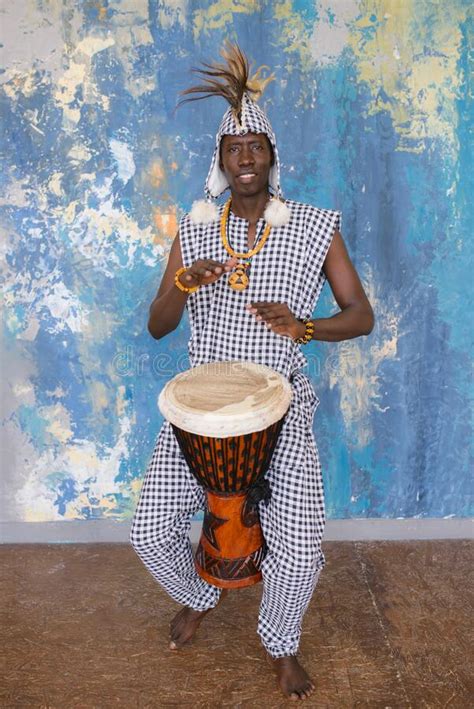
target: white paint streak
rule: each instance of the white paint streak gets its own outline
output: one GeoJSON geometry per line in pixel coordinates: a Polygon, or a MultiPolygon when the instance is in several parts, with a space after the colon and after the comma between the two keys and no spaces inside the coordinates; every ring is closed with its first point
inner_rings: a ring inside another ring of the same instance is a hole
{"type": "Polygon", "coordinates": [[[362,338],[340,342],[328,360],[329,384],[331,388],[337,387],[340,393],[340,406],[347,430],[352,431],[355,446],[362,449],[368,445],[373,437],[370,422],[371,413],[375,410],[382,413],[387,408],[379,405],[379,400],[383,398],[383,380],[379,379],[378,370],[386,359],[395,359],[397,355],[398,327],[402,316],[395,305],[392,310],[385,294],[379,298],[376,291],[376,279],[367,266],[365,269],[364,288],[376,314],[376,325],[368,339],[362,338]]]}
{"type": "Polygon", "coordinates": [[[73,163],[77,165],[87,161],[91,158],[92,154],[84,145],[76,144],[71,148],[67,154],[67,156],[73,163]]]}
{"type": "Polygon", "coordinates": [[[4,73],[0,74],[0,84],[6,84],[5,88],[10,98],[15,99],[21,94],[25,96],[31,95],[38,88],[38,68],[46,69],[49,75],[58,76],[62,70],[62,50],[64,41],[62,35],[62,3],[52,1],[47,3],[21,2],[2,3],[0,30],[0,42],[6,60],[4,73]]]}
{"type": "Polygon", "coordinates": [[[16,495],[16,503],[21,507],[22,517],[25,521],[51,521],[63,519],[79,519],[84,517],[83,508],[91,509],[100,508],[103,517],[116,516],[114,495],[122,493],[124,485],[116,481],[122,459],[128,459],[128,439],[135,421],[131,402],[125,398],[125,386],[119,386],[117,392],[116,409],[122,412],[118,420],[118,436],[114,446],[107,448],[97,446],[95,442],[82,439],[71,439],[72,432],[61,404],[43,408],[40,413],[48,422],[47,430],[60,441],[64,437],[68,445],[48,446],[39,457],[30,458],[24,463],[28,470],[26,480],[16,495]],[[78,494],[67,503],[65,515],[59,514],[58,508],[54,503],[58,495],[56,487],[52,489],[47,483],[48,476],[67,476],[75,481],[78,494]]]}
{"type": "Polygon", "coordinates": [[[34,341],[38,333],[40,328],[40,324],[36,316],[30,317],[30,319],[26,328],[17,335],[18,339],[29,341],[34,341]]]}
{"type": "Polygon", "coordinates": [[[186,20],[186,12],[188,4],[188,0],[165,0],[160,3],[160,7],[158,11],[158,21],[163,29],[170,29],[177,21],[184,29],[186,20]]]}
{"type": "Polygon", "coordinates": [[[129,145],[125,142],[112,138],[110,141],[110,148],[117,165],[119,179],[125,184],[132,178],[136,170],[133,153],[129,145]]]}
{"type": "Polygon", "coordinates": [[[65,174],[61,172],[56,172],[51,175],[48,181],[48,188],[51,193],[58,197],[64,197],[64,192],[61,185],[61,180],[65,174]]]}
{"type": "Polygon", "coordinates": [[[59,403],[59,402],[50,406],[39,408],[39,415],[48,422],[45,430],[52,435],[60,444],[64,445],[72,438],[73,434],[71,426],[70,414],[63,404],[59,403]]]}
{"type": "Polygon", "coordinates": [[[27,192],[24,183],[16,178],[12,177],[9,182],[4,188],[4,195],[0,194],[0,206],[26,207],[29,203],[27,192]]]}
{"type": "Polygon", "coordinates": [[[90,194],[96,195],[100,204],[97,208],[83,207],[76,199],[66,207],[51,208],[51,212],[58,220],[58,229],[67,224],[70,247],[76,254],[92,262],[95,269],[111,277],[115,277],[117,269],[128,268],[134,263],[137,253],[145,264],[152,258],[154,263],[164,252],[164,247],[160,244],[155,243],[155,232],[152,225],[140,228],[135,220],[127,214],[124,209],[116,206],[112,186],[114,176],[106,178],[101,184],[91,179],[90,194]],[[127,261],[122,260],[118,243],[126,246],[127,261]],[[145,251],[144,246],[150,248],[145,251]]]}
{"type": "Polygon", "coordinates": [[[76,46],[75,53],[79,54],[83,54],[90,59],[92,57],[96,54],[114,45],[115,41],[113,37],[109,36],[107,37],[87,36],[76,46]]]}
{"type": "Polygon", "coordinates": [[[68,326],[72,332],[80,332],[84,324],[87,314],[83,305],[77,297],[69,291],[63,282],[58,282],[51,285],[48,290],[43,296],[42,301],[42,305],[48,308],[52,317],[57,321],[53,331],[57,332],[63,330],[68,326]]]}
{"type": "Polygon", "coordinates": [[[348,42],[351,24],[360,13],[359,0],[321,0],[318,4],[318,19],[315,23],[312,34],[309,39],[309,46],[312,58],[317,64],[326,65],[337,61],[348,42]]]}

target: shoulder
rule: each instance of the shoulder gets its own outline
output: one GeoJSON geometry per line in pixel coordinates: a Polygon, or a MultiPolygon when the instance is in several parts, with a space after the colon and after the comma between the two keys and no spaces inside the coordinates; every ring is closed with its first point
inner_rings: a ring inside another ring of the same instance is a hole
{"type": "Polygon", "coordinates": [[[303,224],[308,228],[317,228],[324,231],[326,229],[331,230],[332,233],[335,228],[340,229],[342,218],[342,212],[338,210],[323,208],[307,203],[301,202],[295,200],[287,199],[286,203],[290,209],[292,214],[292,219],[303,224]]]}
{"type": "Polygon", "coordinates": [[[178,222],[179,228],[189,233],[201,233],[205,232],[207,228],[214,226],[219,223],[225,204],[216,204],[217,212],[217,219],[205,222],[199,222],[192,219],[192,210],[184,213],[182,215],[178,222]]]}

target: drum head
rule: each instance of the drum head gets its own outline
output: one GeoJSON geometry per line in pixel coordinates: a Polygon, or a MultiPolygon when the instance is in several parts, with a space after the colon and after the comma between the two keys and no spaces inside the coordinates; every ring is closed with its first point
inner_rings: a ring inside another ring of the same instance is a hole
{"type": "Polygon", "coordinates": [[[262,430],[281,419],[289,408],[292,394],[291,386],[287,379],[267,366],[243,361],[226,361],[204,364],[177,375],[163,389],[158,400],[158,405],[163,416],[173,424],[191,433],[217,438],[241,435],[262,430]]]}

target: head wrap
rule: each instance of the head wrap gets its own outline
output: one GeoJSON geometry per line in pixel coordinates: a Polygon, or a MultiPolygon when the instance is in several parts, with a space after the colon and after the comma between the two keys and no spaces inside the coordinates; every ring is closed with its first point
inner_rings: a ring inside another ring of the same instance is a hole
{"type": "Polygon", "coordinates": [[[241,136],[247,133],[264,134],[269,138],[273,151],[274,159],[269,174],[269,185],[273,195],[265,210],[264,216],[267,222],[273,226],[278,226],[287,222],[291,213],[283,201],[280,183],[280,164],[275,135],[267,116],[253,99],[261,96],[267,84],[274,79],[273,75],[263,79],[261,75],[262,70],[268,67],[262,66],[251,76],[248,60],[237,45],[226,43],[226,47],[221,49],[221,55],[226,60],[226,64],[202,64],[208,69],[192,69],[202,75],[205,83],[182,91],[181,95],[196,94],[206,94],[180,100],[179,104],[216,95],[224,97],[230,105],[224,114],[216,136],[215,147],[205,185],[206,200],[198,200],[193,204],[190,214],[191,220],[197,223],[208,223],[218,218],[218,210],[213,200],[220,196],[229,186],[228,180],[220,166],[220,146],[223,135],[241,136]]]}

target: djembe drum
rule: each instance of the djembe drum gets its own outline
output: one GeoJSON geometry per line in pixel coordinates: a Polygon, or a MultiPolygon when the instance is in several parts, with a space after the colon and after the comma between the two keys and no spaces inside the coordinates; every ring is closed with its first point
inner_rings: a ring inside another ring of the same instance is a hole
{"type": "Polygon", "coordinates": [[[258,503],[262,500],[268,501],[270,490],[264,475],[268,468],[292,396],[290,383],[281,375],[267,366],[241,361],[204,364],[177,375],[162,390],[158,403],[162,414],[171,424],[184,457],[192,473],[206,491],[207,502],[201,536],[195,558],[197,572],[209,583],[222,588],[237,588],[251,585],[261,580],[261,564],[265,555],[265,544],[258,516],[258,503]]]}

